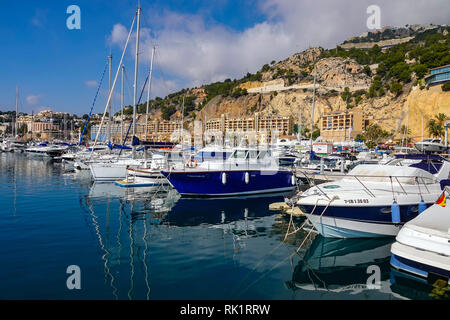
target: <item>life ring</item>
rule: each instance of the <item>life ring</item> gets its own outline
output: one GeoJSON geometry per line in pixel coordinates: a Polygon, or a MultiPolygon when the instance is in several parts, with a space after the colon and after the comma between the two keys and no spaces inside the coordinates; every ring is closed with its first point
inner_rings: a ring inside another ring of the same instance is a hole
{"type": "Polygon", "coordinates": [[[192,158],[186,163],[186,167],[190,168],[194,168],[197,167],[198,163],[197,162],[194,158],[192,158]]]}

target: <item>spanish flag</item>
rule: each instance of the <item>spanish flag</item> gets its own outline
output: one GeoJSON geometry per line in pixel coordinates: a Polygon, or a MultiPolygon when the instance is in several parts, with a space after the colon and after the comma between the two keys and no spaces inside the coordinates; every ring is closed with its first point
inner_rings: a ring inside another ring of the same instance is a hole
{"type": "Polygon", "coordinates": [[[443,207],[447,206],[446,205],[446,200],[445,193],[444,191],[438,199],[436,203],[437,204],[443,207]]]}

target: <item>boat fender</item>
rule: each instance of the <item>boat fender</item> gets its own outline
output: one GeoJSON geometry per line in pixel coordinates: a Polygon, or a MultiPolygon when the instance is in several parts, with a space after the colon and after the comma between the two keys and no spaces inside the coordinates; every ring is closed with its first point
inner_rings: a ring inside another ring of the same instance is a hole
{"type": "Polygon", "coordinates": [[[249,182],[249,174],[247,171],[245,174],[245,183],[248,184],[249,182]]]}
{"type": "Polygon", "coordinates": [[[418,212],[419,214],[423,212],[425,210],[426,210],[427,207],[423,199],[419,202],[418,207],[418,212]]]}
{"type": "Polygon", "coordinates": [[[396,224],[400,223],[400,208],[397,202],[395,201],[394,201],[391,206],[391,218],[393,223],[396,224]]]}
{"type": "Polygon", "coordinates": [[[224,171],[222,174],[221,181],[222,179],[222,184],[224,184],[225,186],[227,178],[226,175],[226,174],[224,171]]]}
{"type": "Polygon", "coordinates": [[[291,178],[291,184],[294,185],[295,185],[295,175],[292,175],[291,178]]]}

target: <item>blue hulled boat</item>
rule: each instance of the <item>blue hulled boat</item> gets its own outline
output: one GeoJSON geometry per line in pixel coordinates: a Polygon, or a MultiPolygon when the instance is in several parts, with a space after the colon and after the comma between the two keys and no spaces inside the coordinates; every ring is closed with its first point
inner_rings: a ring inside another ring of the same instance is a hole
{"type": "Polygon", "coordinates": [[[162,174],[168,179],[170,183],[182,196],[189,197],[220,197],[239,196],[257,194],[287,192],[293,190],[296,186],[295,176],[292,171],[278,167],[278,159],[273,158],[270,150],[262,150],[246,148],[239,148],[234,150],[229,158],[225,160],[211,161],[206,161],[198,164],[194,159],[189,160],[185,167],[181,168],[176,168],[170,171],[162,171],[162,174]]]}

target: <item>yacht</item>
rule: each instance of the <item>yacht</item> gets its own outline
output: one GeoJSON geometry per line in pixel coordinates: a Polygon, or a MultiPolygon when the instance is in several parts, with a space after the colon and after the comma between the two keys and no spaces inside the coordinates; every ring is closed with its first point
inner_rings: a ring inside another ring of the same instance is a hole
{"type": "Polygon", "coordinates": [[[126,178],[127,174],[127,166],[143,166],[147,167],[147,163],[152,161],[149,159],[135,159],[129,158],[116,160],[118,159],[105,160],[97,162],[93,162],[89,164],[89,166],[92,176],[95,181],[114,181],[126,178]]]}
{"type": "Polygon", "coordinates": [[[272,157],[271,149],[245,148],[236,148],[228,159],[224,161],[207,161],[200,163],[196,162],[194,158],[189,159],[184,167],[177,166],[170,170],[164,170],[160,172],[168,179],[170,183],[182,196],[189,197],[214,197],[245,196],[253,194],[257,194],[292,191],[296,186],[295,176],[291,170],[283,169],[279,168],[278,160],[272,157]]]}
{"type": "Polygon", "coordinates": [[[20,153],[24,152],[25,148],[27,147],[27,143],[26,142],[19,139],[11,138],[7,139],[6,139],[0,144],[0,149],[5,152],[13,152],[20,153]]]}
{"type": "Polygon", "coordinates": [[[441,139],[434,138],[436,139],[425,139],[421,141],[414,144],[415,148],[421,152],[437,152],[437,153],[446,151],[447,147],[443,144],[441,139]]]}
{"type": "Polygon", "coordinates": [[[69,149],[67,145],[58,145],[43,143],[41,143],[38,145],[31,146],[25,149],[24,150],[25,153],[29,155],[35,156],[48,157],[53,157],[60,156],[69,149]]]}
{"type": "Polygon", "coordinates": [[[339,180],[318,185],[299,193],[287,202],[296,203],[305,214],[309,221],[319,233],[326,237],[349,238],[395,236],[404,223],[416,217],[420,211],[431,205],[441,193],[440,181],[449,177],[450,169],[450,162],[437,155],[405,155],[398,159],[394,159],[386,165],[360,165],[351,170],[346,176],[339,180]]]}
{"type": "Polygon", "coordinates": [[[435,203],[414,219],[405,224],[396,237],[396,241],[391,248],[391,266],[394,268],[421,278],[429,279],[434,277],[443,278],[450,285],[450,204],[445,202],[450,198],[450,180],[440,181],[443,188],[443,192],[435,203]]]}

